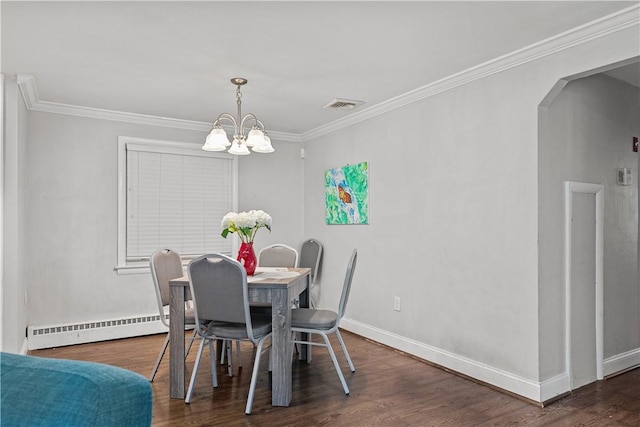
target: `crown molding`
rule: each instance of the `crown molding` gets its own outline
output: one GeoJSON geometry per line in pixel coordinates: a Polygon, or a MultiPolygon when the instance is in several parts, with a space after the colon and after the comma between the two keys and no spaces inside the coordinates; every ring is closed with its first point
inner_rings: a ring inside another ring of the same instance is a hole
{"type": "MultiPolygon", "coordinates": [[[[18,74],[17,81],[27,109],[33,111],[61,114],[105,120],[117,121],[145,125],[166,127],[205,132],[209,132],[214,124],[210,123],[186,120],[133,113],[67,104],[45,101],[39,99],[34,75],[18,74]]],[[[269,134],[272,139],[280,141],[301,142],[300,135],[288,133],[270,131],[269,134]]]]}
{"type": "MultiPolygon", "coordinates": [[[[567,49],[640,24],[640,3],[555,36],[478,65],[382,102],[306,132],[299,134],[269,131],[269,135],[276,141],[306,142],[322,136],[446,91],[567,49]]],[[[102,109],[44,101],[39,99],[34,76],[18,74],[18,84],[28,110],[77,116],[100,119],[207,132],[211,129],[212,123],[185,120],[102,109]]]]}
{"type": "Polygon", "coordinates": [[[211,129],[212,124],[201,122],[170,118],[139,114],[82,106],[52,102],[40,100],[38,95],[34,76],[28,75],[18,74],[18,82],[28,110],[34,111],[61,114],[106,120],[117,121],[148,125],[199,131],[207,132],[211,129]]]}
{"type": "Polygon", "coordinates": [[[38,97],[37,90],[34,77],[29,75],[19,74],[16,77],[16,81],[22,95],[25,105],[28,110],[33,110],[34,104],[38,102],[38,97]]]}
{"type": "Polygon", "coordinates": [[[302,140],[306,142],[346,127],[350,126],[451,89],[518,66],[584,43],[594,40],[639,24],[640,20],[640,5],[635,5],[615,13],[572,29],[560,34],[449,76],[437,81],[405,93],[327,124],[311,130],[302,134],[302,140]]]}

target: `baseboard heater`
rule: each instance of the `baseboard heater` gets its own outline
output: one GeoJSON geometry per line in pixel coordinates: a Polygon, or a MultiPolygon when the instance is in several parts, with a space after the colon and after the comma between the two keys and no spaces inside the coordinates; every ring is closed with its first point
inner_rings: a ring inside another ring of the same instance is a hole
{"type": "Polygon", "coordinates": [[[142,315],[116,319],[90,321],[71,324],[66,324],[43,326],[28,326],[27,331],[28,350],[33,350],[109,340],[167,332],[167,329],[160,320],[160,315],[142,315]]]}

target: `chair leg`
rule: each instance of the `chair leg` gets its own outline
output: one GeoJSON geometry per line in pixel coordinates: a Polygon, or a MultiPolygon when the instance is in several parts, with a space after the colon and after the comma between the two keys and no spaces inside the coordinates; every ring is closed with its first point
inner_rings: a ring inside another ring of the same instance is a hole
{"type": "Polygon", "coordinates": [[[227,357],[227,353],[228,345],[229,344],[228,340],[219,340],[221,341],[217,341],[222,345],[222,351],[219,347],[218,350],[218,354],[220,354],[220,365],[223,365],[229,362],[227,357]]]}
{"type": "MultiPolygon", "coordinates": [[[[225,350],[222,351],[220,357],[220,364],[224,365],[226,359],[227,362],[227,368],[229,371],[229,376],[232,377],[233,375],[233,366],[231,362],[231,356],[233,353],[233,342],[224,340],[224,346],[225,350]]],[[[238,369],[242,368],[242,354],[240,351],[240,340],[236,340],[236,351],[239,353],[235,356],[238,361],[238,369]]]]}
{"type": "Polygon", "coordinates": [[[197,333],[196,329],[194,329],[192,336],[190,339],[189,344],[185,352],[185,359],[190,351],[190,350],[195,339],[196,339],[197,333]]]}
{"type": "Polygon", "coordinates": [[[242,368],[241,349],[241,347],[240,340],[236,340],[237,361],[237,365],[239,369],[242,368]]]}
{"type": "Polygon", "coordinates": [[[262,352],[262,348],[266,337],[265,337],[259,341],[257,348],[249,390],[247,401],[247,404],[245,410],[245,414],[249,415],[251,412],[254,396],[257,380],[262,352]]]}
{"type": "Polygon", "coordinates": [[[158,357],[156,362],[149,379],[150,382],[154,382],[153,381],[158,369],[164,355],[168,346],[170,338],[168,332],[164,342],[160,353],[158,357]]]}
{"type": "Polygon", "coordinates": [[[325,333],[321,332],[317,332],[322,336],[325,343],[330,356],[333,362],[335,368],[338,375],[344,391],[347,396],[349,393],[349,389],[342,373],[336,357],[328,337],[325,333]]]}
{"type": "Polygon", "coordinates": [[[355,372],[355,368],[353,364],[342,337],[340,331],[336,328],[335,332],[338,339],[341,347],[349,365],[351,372],[355,372]]]}
{"type": "Polygon", "coordinates": [[[232,349],[233,343],[231,340],[227,340],[226,342],[225,340],[225,345],[227,356],[227,366],[228,376],[231,377],[233,376],[232,355],[232,349]]]}
{"type": "Polygon", "coordinates": [[[212,378],[212,382],[213,388],[219,387],[218,386],[218,384],[216,368],[216,354],[214,349],[213,340],[207,340],[209,341],[208,346],[209,344],[210,361],[210,365],[212,378]]]}
{"type": "Polygon", "coordinates": [[[185,398],[185,403],[190,403],[192,395],[196,380],[197,373],[199,366],[201,357],[206,339],[203,338],[199,346],[192,374],[188,388],[187,394],[185,398]]]}
{"type": "Polygon", "coordinates": [[[297,335],[295,332],[291,332],[292,349],[291,350],[291,357],[293,357],[293,354],[299,354],[298,345],[297,341],[296,343],[297,335]]]}
{"type": "MultiPolygon", "coordinates": [[[[225,360],[228,364],[228,370],[229,370],[228,374],[231,378],[233,375],[233,370],[231,354],[232,356],[232,350],[233,350],[231,341],[224,340],[224,349],[221,353],[220,364],[223,365],[225,364],[225,360]]],[[[238,369],[242,367],[241,355],[240,344],[240,340],[236,340],[236,345],[237,355],[236,357],[238,365],[238,369]]]]}

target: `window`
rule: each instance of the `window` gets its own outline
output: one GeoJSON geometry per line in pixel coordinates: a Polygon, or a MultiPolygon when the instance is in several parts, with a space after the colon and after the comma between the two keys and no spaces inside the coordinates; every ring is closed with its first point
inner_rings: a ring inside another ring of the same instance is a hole
{"type": "Polygon", "coordinates": [[[232,253],[232,239],[221,238],[221,219],[227,212],[235,210],[237,202],[237,160],[227,154],[202,151],[199,146],[193,144],[159,141],[128,137],[119,137],[119,179],[118,264],[116,268],[119,273],[143,272],[148,270],[148,259],[156,249],[169,248],[178,252],[186,259],[210,252],[232,253]]]}

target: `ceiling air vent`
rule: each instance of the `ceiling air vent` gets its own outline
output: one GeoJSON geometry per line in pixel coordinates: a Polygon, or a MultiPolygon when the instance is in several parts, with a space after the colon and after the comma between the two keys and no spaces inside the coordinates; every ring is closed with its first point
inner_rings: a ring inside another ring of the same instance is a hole
{"type": "Polygon", "coordinates": [[[363,101],[360,101],[344,99],[337,98],[322,107],[324,109],[347,110],[351,110],[364,103],[363,101]]]}

